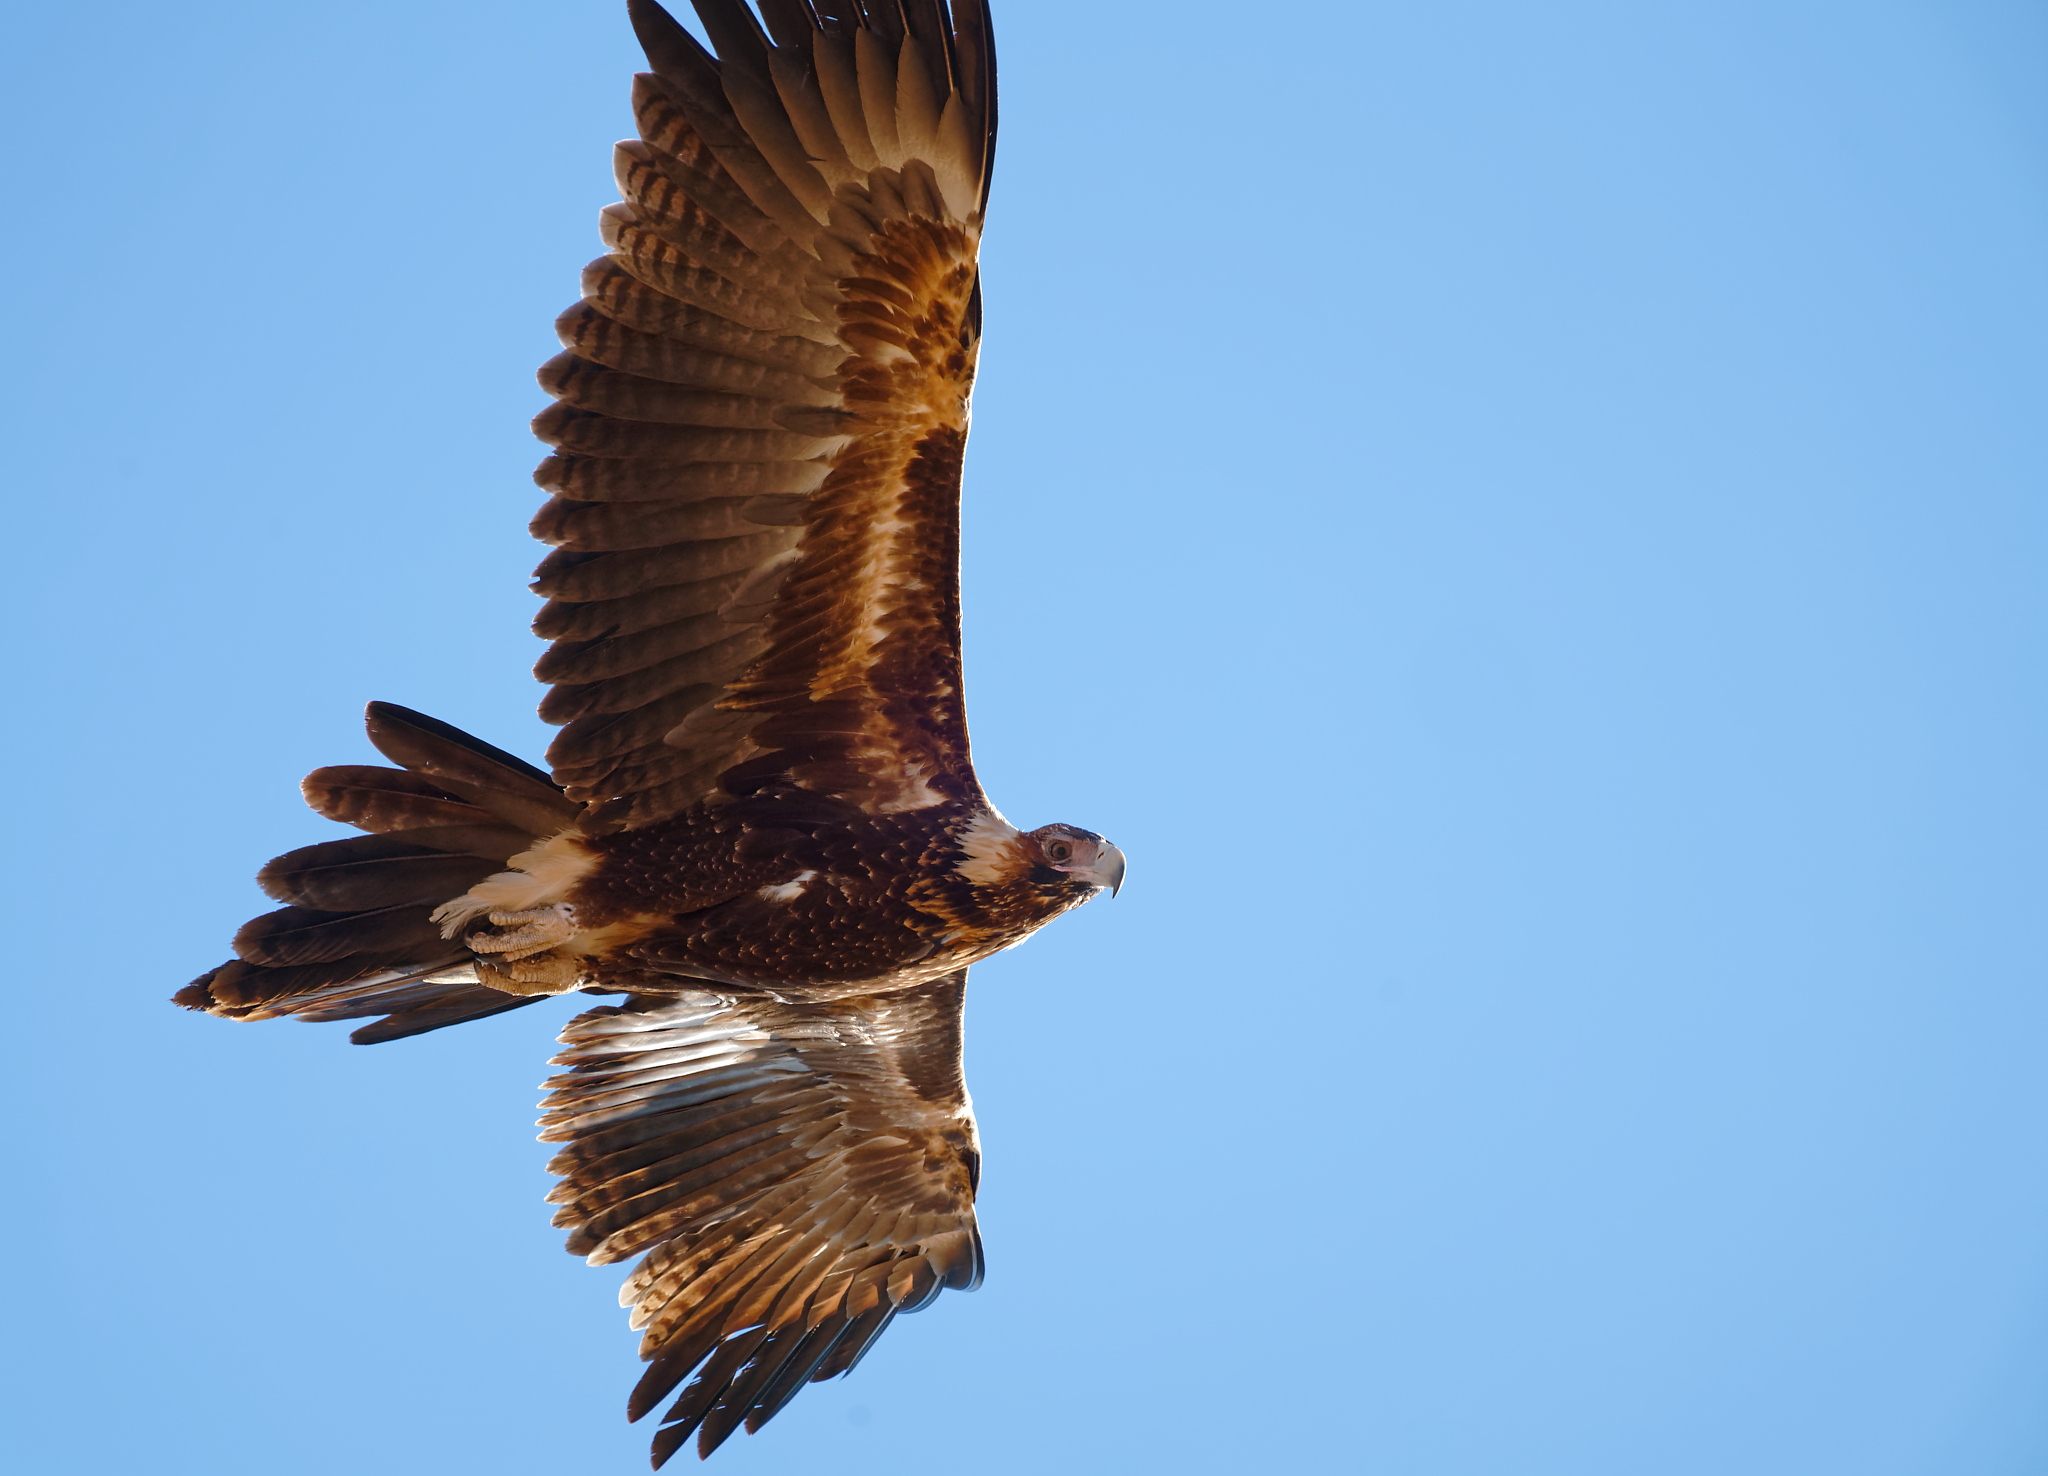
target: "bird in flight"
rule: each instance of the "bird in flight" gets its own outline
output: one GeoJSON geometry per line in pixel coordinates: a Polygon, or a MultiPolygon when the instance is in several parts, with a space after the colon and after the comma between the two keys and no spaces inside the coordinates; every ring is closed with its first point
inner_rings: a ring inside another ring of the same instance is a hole
{"type": "Polygon", "coordinates": [[[302,788],[315,811],[368,833],[280,855],[257,878],[279,907],[242,927],[227,961],[177,994],[177,1003],[229,1019],[371,1020],[352,1040],[385,1042],[523,1007],[569,990],[624,997],[569,1022],[542,1120],[569,1250],[600,1264],[639,1258],[621,1293],[649,1365],[628,1403],[633,1420],[670,1403],[652,1447],[656,1467],[695,1435],[700,1455],[772,1418],[805,1383],[849,1371],[896,1315],[980,1281],[977,1134],[959,1058],[967,969],[1124,878],[1124,855],[1098,833],[1059,823],[1020,832],[987,801],[972,769],[963,707],[957,575],[960,479],[981,320],[977,259],[996,133],[995,67],[986,0],[740,0],[694,0],[709,51],[652,0],[630,0],[629,13],[650,65],[632,90],[639,137],[616,147],[622,201],[602,212],[603,255],[584,271],[581,300],[557,321],[565,351],[545,365],[539,513],[543,718],[561,726],[542,770],[422,713],[374,702],[368,737],[392,765],[316,769],[302,788]]]}

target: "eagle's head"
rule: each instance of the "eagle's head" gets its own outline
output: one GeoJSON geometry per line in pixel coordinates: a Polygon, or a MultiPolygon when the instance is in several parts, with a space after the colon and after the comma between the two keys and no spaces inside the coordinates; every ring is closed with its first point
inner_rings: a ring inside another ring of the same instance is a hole
{"type": "Polygon", "coordinates": [[[1082,900],[1105,888],[1114,896],[1123,881],[1127,862],[1121,850],[1097,833],[1057,822],[1017,836],[1020,850],[1030,863],[1029,880],[1037,888],[1068,896],[1078,889],[1084,893],[1082,900]]]}
{"type": "Polygon", "coordinates": [[[1105,889],[1115,894],[1124,878],[1126,862],[1121,850],[1094,832],[1064,824],[1050,824],[1028,832],[1018,831],[993,810],[984,810],[956,834],[961,856],[956,870],[979,889],[1010,894],[1013,904],[1042,919],[1084,901],[1105,889]]]}

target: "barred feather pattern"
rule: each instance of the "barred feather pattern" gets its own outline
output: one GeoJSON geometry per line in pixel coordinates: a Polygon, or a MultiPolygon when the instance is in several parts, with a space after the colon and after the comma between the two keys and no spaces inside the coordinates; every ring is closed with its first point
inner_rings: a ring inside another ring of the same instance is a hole
{"type": "Polygon", "coordinates": [[[897,1313],[923,1308],[944,1288],[972,1289],[982,1278],[982,1252],[972,1208],[979,1167],[978,1137],[959,1065],[966,970],[917,989],[817,1005],[702,992],[590,1011],[568,1025],[542,1120],[542,1141],[565,1144],[549,1166],[564,1179],[551,1195],[572,1250],[601,1265],[644,1254],[620,1293],[650,1366],[632,1397],[628,1414],[638,1420],[683,1385],[654,1442],[657,1467],[694,1434],[704,1456],[741,1426],[757,1431],[807,1382],[848,1371],[897,1313]]]}

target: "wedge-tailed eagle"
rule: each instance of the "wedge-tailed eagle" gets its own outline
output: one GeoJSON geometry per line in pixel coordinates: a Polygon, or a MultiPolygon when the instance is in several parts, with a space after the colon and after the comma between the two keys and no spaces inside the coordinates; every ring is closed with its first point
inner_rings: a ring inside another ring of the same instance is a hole
{"type": "Polygon", "coordinates": [[[280,907],[241,928],[232,959],[179,992],[178,1003],[234,1020],[378,1018],[351,1038],[380,1043],[518,1008],[572,990],[625,996],[568,1024],[543,1117],[569,1249],[602,1264],[641,1256],[624,1289],[649,1367],[629,1401],[636,1420],[681,1388],[653,1444],[657,1467],[694,1434],[701,1454],[771,1418],[805,1383],[849,1370],[896,1315],[980,1280],[977,1135],[959,1063],[967,968],[1123,879],[1124,856],[1098,834],[1060,823],[1020,832],[989,804],[972,770],[962,704],[957,569],[959,490],[981,316],[977,264],[996,130],[995,68],[986,0],[758,0],[695,0],[710,51],[651,0],[631,0],[629,12],[652,69],[632,89],[640,138],[616,147],[622,201],[602,213],[605,246],[557,328],[566,347],[539,375],[555,402],[534,424],[553,451],[535,475],[550,497],[531,527],[553,549],[537,569],[543,717],[562,726],[543,771],[432,718],[384,703],[369,707],[369,738],[394,765],[317,769],[303,791],[317,812],[370,833],[288,852],[258,879],[280,907]]]}

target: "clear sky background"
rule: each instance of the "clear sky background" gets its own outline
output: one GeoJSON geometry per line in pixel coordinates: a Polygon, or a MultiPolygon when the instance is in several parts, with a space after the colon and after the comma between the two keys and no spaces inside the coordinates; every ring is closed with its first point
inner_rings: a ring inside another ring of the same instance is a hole
{"type": "MultiPolygon", "coordinates": [[[[864,1365],[714,1458],[726,1472],[1357,1472],[1388,1476],[2026,1476],[2048,1469],[2048,710],[2042,699],[2048,530],[2048,12],[2023,0],[1467,0],[1277,5],[997,0],[1004,108],[965,531],[969,694],[983,780],[1014,819],[1098,828],[1129,851],[1131,884],[974,973],[968,1066],[986,1141],[987,1286],[898,1323],[864,1365]]],[[[10,525],[9,981],[15,1062],[4,1459],[20,1472],[560,1476],[643,1470],[648,1432],[621,1419],[637,1366],[609,1270],[562,1254],[530,1121],[563,1002],[373,1050],[334,1027],[234,1026],[165,1003],[264,902],[248,879],[269,855],[331,835],[294,787],[311,766],[364,761],[363,700],[402,701],[535,757],[528,418],[545,404],[532,379],[596,240],[637,51],[615,0],[13,3],[4,94],[10,525]]]]}

